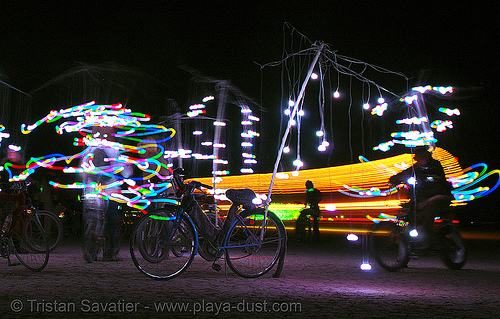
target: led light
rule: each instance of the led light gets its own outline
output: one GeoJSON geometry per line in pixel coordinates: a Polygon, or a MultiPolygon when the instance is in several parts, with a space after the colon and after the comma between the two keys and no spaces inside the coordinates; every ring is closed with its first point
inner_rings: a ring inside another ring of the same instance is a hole
{"type": "Polygon", "coordinates": [[[311,75],[311,79],[313,80],[317,80],[319,76],[317,75],[319,74],[313,73],[311,75]]]}
{"type": "Polygon", "coordinates": [[[214,146],[212,147],[217,148],[226,148],[226,144],[222,143],[216,143],[212,145],[214,146]]]}
{"type": "Polygon", "coordinates": [[[286,110],[285,108],[284,114],[288,116],[291,114],[291,111],[288,107],[286,110]]]}
{"type": "Polygon", "coordinates": [[[322,143],[321,145],[319,145],[317,149],[318,149],[318,151],[322,152],[326,151],[326,145],[325,147],[322,143]]]}
{"type": "Polygon", "coordinates": [[[378,101],[379,104],[383,104],[385,101],[385,100],[383,97],[379,97],[377,101],[378,101]]]}
{"type": "Polygon", "coordinates": [[[316,136],[320,137],[324,136],[324,132],[321,130],[317,131],[316,132],[316,136]]]}
{"type": "Polygon", "coordinates": [[[249,114],[248,119],[252,121],[259,122],[260,120],[261,119],[257,117],[252,115],[250,115],[249,114]]]}
{"type": "Polygon", "coordinates": [[[289,146],[285,146],[283,149],[283,153],[289,153],[290,151],[290,147],[289,146]]]}
{"type": "Polygon", "coordinates": [[[240,171],[242,173],[248,174],[252,174],[254,172],[253,169],[249,168],[241,168],[240,171]]]}
{"type": "Polygon", "coordinates": [[[207,96],[202,99],[202,103],[203,101],[204,103],[210,101],[210,100],[214,100],[214,96],[212,95],[208,96],[207,96]]]}
{"type": "Polygon", "coordinates": [[[224,122],[218,121],[214,121],[213,124],[215,126],[226,126],[226,123],[224,122]]]}
{"type": "Polygon", "coordinates": [[[304,110],[300,109],[302,110],[299,110],[297,114],[299,115],[297,116],[304,116],[305,114],[304,110]]]}
{"type": "Polygon", "coordinates": [[[337,209],[336,205],[332,204],[329,204],[325,205],[325,210],[332,212],[337,210],[337,209]]]}
{"type": "Polygon", "coordinates": [[[262,205],[263,203],[262,199],[258,197],[254,197],[256,198],[252,199],[252,203],[255,205],[262,205]]]}
{"type": "Polygon", "coordinates": [[[353,233],[351,233],[347,235],[347,240],[353,242],[358,241],[358,239],[359,239],[357,235],[353,233]]]}
{"type": "Polygon", "coordinates": [[[334,99],[335,98],[339,98],[340,97],[340,93],[337,91],[336,90],[333,94],[334,99]]]}
{"type": "Polygon", "coordinates": [[[411,177],[407,179],[407,183],[410,185],[415,185],[416,183],[416,179],[415,177],[411,177]]]}
{"type": "Polygon", "coordinates": [[[241,145],[243,147],[253,147],[253,144],[249,142],[242,142],[241,145]]]}
{"type": "Polygon", "coordinates": [[[372,267],[369,263],[363,263],[360,265],[360,269],[364,271],[369,271],[373,268],[372,267]]]}
{"type": "Polygon", "coordinates": [[[288,105],[289,107],[293,107],[295,104],[296,103],[292,100],[289,100],[288,105]]]}
{"type": "Polygon", "coordinates": [[[196,130],[198,131],[193,131],[193,135],[201,135],[204,133],[202,131],[196,130]]]}
{"type": "Polygon", "coordinates": [[[369,110],[370,106],[370,104],[369,103],[365,103],[364,102],[363,107],[365,110],[369,110]]]}
{"type": "Polygon", "coordinates": [[[410,236],[414,238],[417,237],[418,237],[419,234],[417,230],[416,229],[412,229],[409,233],[410,236]]]}
{"type": "Polygon", "coordinates": [[[252,122],[247,120],[243,120],[245,121],[241,121],[241,125],[246,126],[252,125],[252,122]]]}
{"type": "Polygon", "coordinates": [[[276,174],[276,178],[281,179],[288,179],[291,177],[288,174],[279,172],[276,174]]]}
{"type": "Polygon", "coordinates": [[[293,161],[293,165],[297,167],[301,167],[305,164],[299,159],[295,159],[297,160],[293,161]]]}

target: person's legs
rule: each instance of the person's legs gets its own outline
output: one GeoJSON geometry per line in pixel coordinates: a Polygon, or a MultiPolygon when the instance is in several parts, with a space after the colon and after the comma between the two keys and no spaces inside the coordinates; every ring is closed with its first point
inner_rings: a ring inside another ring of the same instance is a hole
{"type": "Polygon", "coordinates": [[[114,201],[108,201],[108,207],[106,213],[105,235],[106,239],[103,260],[117,260],[120,249],[119,232],[122,221],[121,213],[120,212],[118,203],[114,201]]]}
{"type": "Polygon", "coordinates": [[[420,227],[416,227],[419,231],[419,236],[422,236],[422,242],[424,247],[428,247],[431,243],[432,236],[433,232],[434,218],[438,216],[447,210],[451,202],[451,196],[445,195],[436,195],[419,204],[418,206],[417,223],[420,227]]]}

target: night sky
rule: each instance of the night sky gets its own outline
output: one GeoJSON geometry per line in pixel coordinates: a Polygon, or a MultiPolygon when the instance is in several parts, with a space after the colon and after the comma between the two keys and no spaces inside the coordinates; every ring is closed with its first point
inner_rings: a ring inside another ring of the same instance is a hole
{"type": "MultiPolygon", "coordinates": [[[[442,146],[458,157],[463,167],[484,161],[492,168],[499,168],[497,122],[499,116],[496,98],[498,65],[498,26],[493,7],[451,6],[449,2],[425,7],[414,2],[390,4],[377,2],[329,1],[249,1],[210,1],[200,6],[201,1],[164,1],[163,5],[148,5],[144,2],[124,1],[114,4],[92,1],[72,2],[62,5],[31,2],[12,5],[3,0],[0,6],[0,79],[26,93],[32,93],[45,83],[78,65],[100,65],[109,63],[144,72],[161,83],[161,94],[176,101],[182,109],[187,107],[189,95],[188,80],[190,76],[179,66],[187,66],[214,78],[228,80],[267,109],[263,116],[264,129],[277,126],[280,112],[274,102],[279,100],[280,86],[269,82],[262,88],[260,65],[282,59],[285,21],[312,41],[318,40],[327,43],[341,54],[405,74],[409,79],[409,85],[451,85],[459,89],[454,105],[459,106],[462,114],[455,124],[454,132],[442,139],[442,146]]],[[[485,215],[498,215],[498,192],[473,204],[485,215]]],[[[339,140],[335,144],[344,148],[335,151],[327,164],[343,164],[349,162],[349,150],[344,150],[347,144],[339,140]]],[[[38,97],[31,107],[31,114],[45,115],[49,110],[64,107],[58,105],[48,106],[38,97]]],[[[403,81],[388,84],[398,93],[404,93],[407,84],[403,81]]],[[[265,80],[279,79],[266,71],[265,80]]],[[[337,136],[345,138],[345,131],[337,136]]],[[[271,142],[277,147],[277,139],[271,142]]]]}

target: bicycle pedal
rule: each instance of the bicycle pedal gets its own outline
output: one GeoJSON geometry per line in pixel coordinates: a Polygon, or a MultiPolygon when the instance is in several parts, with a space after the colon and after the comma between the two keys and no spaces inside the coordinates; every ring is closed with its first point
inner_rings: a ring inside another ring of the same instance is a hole
{"type": "Polygon", "coordinates": [[[216,271],[218,272],[223,268],[218,264],[214,264],[216,263],[212,264],[212,268],[216,271]]]}

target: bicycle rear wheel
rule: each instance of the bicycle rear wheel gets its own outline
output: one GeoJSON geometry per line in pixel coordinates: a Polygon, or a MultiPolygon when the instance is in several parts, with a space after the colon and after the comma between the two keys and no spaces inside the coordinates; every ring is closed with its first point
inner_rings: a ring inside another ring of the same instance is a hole
{"type": "Polygon", "coordinates": [[[46,266],[49,259],[49,248],[45,233],[40,223],[36,217],[31,214],[26,214],[24,213],[15,224],[10,241],[10,248],[14,253],[19,261],[27,268],[33,271],[42,271],[46,266]]]}
{"type": "Polygon", "coordinates": [[[444,226],[440,231],[439,236],[441,247],[441,258],[447,268],[455,270],[461,269],[467,261],[467,254],[465,246],[462,240],[460,235],[457,231],[452,225],[444,226]]]}
{"type": "Polygon", "coordinates": [[[402,228],[391,222],[380,222],[374,226],[373,230],[370,236],[370,248],[376,260],[380,266],[389,271],[396,271],[409,263],[409,253],[408,246],[402,235],[402,228]]]}
{"type": "Polygon", "coordinates": [[[276,264],[281,252],[285,247],[286,235],[284,226],[280,219],[272,212],[268,210],[267,217],[264,223],[264,209],[260,208],[254,210],[244,211],[237,218],[229,230],[224,247],[226,260],[229,267],[238,275],[249,278],[258,277],[265,274],[276,264]],[[260,238],[263,230],[263,239],[260,238]]]}
{"type": "Polygon", "coordinates": [[[49,251],[53,251],[57,247],[61,241],[64,235],[64,228],[62,223],[59,217],[53,213],[49,211],[37,211],[36,214],[38,216],[40,223],[45,231],[46,235],[49,245],[49,251]]]}
{"type": "Polygon", "coordinates": [[[159,280],[167,280],[176,277],[186,270],[192,262],[196,253],[198,243],[196,231],[190,219],[184,214],[180,215],[176,208],[162,208],[149,213],[141,218],[133,231],[130,244],[130,251],[133,262],[138,269],[147,276],[159,280]]]}

